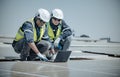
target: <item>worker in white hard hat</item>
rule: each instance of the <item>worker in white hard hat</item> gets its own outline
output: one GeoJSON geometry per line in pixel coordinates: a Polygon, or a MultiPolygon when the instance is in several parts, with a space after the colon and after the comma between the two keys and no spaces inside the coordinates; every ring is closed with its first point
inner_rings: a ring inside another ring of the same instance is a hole
{"type": "Polygon", "coordinates": [[[48,30],[48,35],[50,39],[53,44],[54,49],[58,51],[58,50],[67,51],[68,50],[71,43],[71,37],[72,33],[71,28],[67,25],[63,19],[64,17],[63,13],[61,9],[54,9],[51,14],[51,18],[49,22],[45,24],[47,25],[46,26],[48,30]]]}
{"type": "Polygon", "coordinates": [[[42,8],[38,10],[34,18],[31,19],[23,23],[23,24],[19,29],[13,42],[12,45],[16,53],[20,54],[20,57],[22,61],[29,60],[35,60],[36,57],[40,59],[41,60],[46,61],[48,60],[45,56],[44,54],[47,52],[50,47],[50,43],[48,39],[47,31],[46,31],[47,29],[45,27],[45,23],[49,21],[50,17],[50,15],[48,11],[44,9],[42,9],[42,8]],[[42,40],[45,38],[47,40],[42,40]]]}

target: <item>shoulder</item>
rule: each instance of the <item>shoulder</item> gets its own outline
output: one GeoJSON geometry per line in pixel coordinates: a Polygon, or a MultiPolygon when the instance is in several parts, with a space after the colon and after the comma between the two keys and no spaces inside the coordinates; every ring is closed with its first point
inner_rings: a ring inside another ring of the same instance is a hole
{"type": "Polygon", "coordinates": [[[34,23],[34,18],[32,18],[28,20],[23,23],[23,25],[27,26],[32,27],[34,23]]]}
{"type": "Polygon", "coordinates": [[[61,24],[67,23],[65,21],[65,20],[61,20],[61,24]]]}
{"type": "Polygon", "coordinates": [[[22,28],[23,29],[33,28],[32,23],[28,21],[27,21],[23,23],[22,28]]]}
{"type": "Polygon", "coordinates": [[[61,22],[62,27],[68,27],[67,23],[63,20],[61,22]]]}
{"type": "Polygon", "coordinates": [[[64,21],[66,20],[62,20],[61,23],[63,26],[68,26],[66,22],[64,21]]]}

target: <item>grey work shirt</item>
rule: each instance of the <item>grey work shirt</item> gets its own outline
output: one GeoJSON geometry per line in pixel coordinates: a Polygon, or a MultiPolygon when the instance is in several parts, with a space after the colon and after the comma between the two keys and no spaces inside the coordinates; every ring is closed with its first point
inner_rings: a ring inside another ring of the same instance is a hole
{"type": "MultiPolygon", "coordinates": [[[[34,42],[34,38],[33,27],[31,23],[27,21],[27,22],[24,23],[22,27],[22,29],[24,32],[24,37],[27,43],[31,43],[34,42]]],[[[50,41],[49,37],[48,36],[47,28],[46,28],[43,36],[42,39],[45,40],[51,43],[51,49],[52,48],[54,47],[52,43],[50,41]]],[[[37,38],[41,37],[40,36],[40,28],[42,27],[38,27],[35,23],[36,32],[38,33],[36,33],[38,37],[37,38]]]]}
{"type": "MultiPolygon", "coordinates": [[[[27,43],[31,43],[34,42],[34,38],[33,27],[31,23],[27,21],[27,22],[24,23],[22,27],[22,29],[24,32],[24,37],[27,43]]],[[[36,33],[38,37],[37,38],[41,37],[40,36],[40,28],[42,28],[37,26],[37,25],[35,25],[36,31],[36,33]]],[[[43,37],[45,40],[49,40],[47,32],[47,30],[46,28],[43,36],[43,37]]]]}
{"type": "MultiPolygon", "coordinates": [[[[63,19],[61,25],[61,31],[62,33],[59,37],[62,39],[64,39],[69,36],[73,34],[72,33],[71,29],[66,23],[63,19]]],[[[56,31],[57,33],[58,26],[57,26],[52,23],[52,17],[50,20],[50,25],[53,30],[55,37],[56,35],[56,31]]]]}

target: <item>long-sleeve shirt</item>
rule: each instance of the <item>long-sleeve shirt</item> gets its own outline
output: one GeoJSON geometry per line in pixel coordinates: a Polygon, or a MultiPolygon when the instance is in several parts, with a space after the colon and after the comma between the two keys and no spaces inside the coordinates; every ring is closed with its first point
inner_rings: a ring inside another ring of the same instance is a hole
{"type": "MultiPolygon", "coordinates": [[[[31,43],[34,42],[34,37],[33,33],[34,35],[33,31],[33,27],[31,23],[27,21],[28,22],[23,23],[22,28],[22,29],[24,32],[24,37],[27,43],[31,43]]],[[[38,27],[36,23],[35,25],[37,36],[38,39],[40,36],[40,28],[42,27],[38,27]]],[[[46,28],[43,36],[43,39],[47,40],[48,42],[49,40],[49,38],[47,33],[47,29],[46,28]]]]}
{"type": "MultiPolygon", "coordinates": [[[[61,22],[62,28],[61,27],[62,34],[60,36],[61,39],[64,39],[69,36],[72,35],[72,31],[70,27],[66,24],[64,20],[62,20],[62,24],[61,22]]],[[[58,26],[55,26],[52,22],[52,18],[50,21],[50,24],[53,30],[55,37],[56,35],[56,31],[57,33],[58,26]]]]}

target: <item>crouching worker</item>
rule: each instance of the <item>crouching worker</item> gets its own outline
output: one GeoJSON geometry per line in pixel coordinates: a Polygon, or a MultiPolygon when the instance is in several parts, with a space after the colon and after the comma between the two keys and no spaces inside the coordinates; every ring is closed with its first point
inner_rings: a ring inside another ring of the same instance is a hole
{"type": "Polygon", "coordinates": [[[42,39],[43,37],[47,37],[45,26],[45,23],[49,21],[50,17],[50,15],[48,11],[44,9],[39,9],[37,13],[34,18],[30,20],[23,23],[23,24],[19,29],[13,42],[12,45],[16,53],[20,54],[20,57],[22,61],[25,61],[29,59],[30,60],[34,60],[36,56],[39,57],[40,60],[46,61],[48,60],[44,55],[44,53],[46,53],[50,47],[49,41],[43,40],[42,39]]]}
{"type": "MultiPolygon", "coordinates": [[[[58,52],[59,51],[65,51],[69,50],[69,47],[71,43],[71,37],[72,33],[71,28],[67,25],[63,19],[64,15],[63,17],[63,13],[62,10],[58,9],[54,9],[51,14],[51,17],[49,22],[45,24],[47,25],[46,26],[48,30],[48,35],[52,43],[52,47],[53,47],[55,51],[54,54],[58,52]]],[[[53,58],[54,60],[54,56],[53,54],[53,58]]]]}

